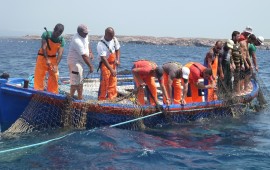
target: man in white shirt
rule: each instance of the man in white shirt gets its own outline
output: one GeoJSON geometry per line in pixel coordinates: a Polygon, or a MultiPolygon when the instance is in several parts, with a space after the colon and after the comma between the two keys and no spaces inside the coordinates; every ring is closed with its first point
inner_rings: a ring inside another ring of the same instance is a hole
{"type": "Polygon", "coordinates": [[[74,35],[69,47],[69,51],[68,53],[67,60],[69,68],[70,76],[70,85],[71,83],[70,93],[71,97],[74,97],[75,90],[78,94],[78,99],[81,100],[83,99],[82,95],[83,91],[83,64],[85,63],[89,68],[89,73],[92,73],[94,68],[92,63],[91,61],[93,58],[91,47],[89,46],[88,33],[89,32],[87,26],[86,26],[82,24],[77,27],[77,33],[74,35]]]}
{"type": "Polygon", "coordinates": [[[120,63],[120,45],[116,37],[114,37],[115,33],[114,34],[114,29],[110,27],[109,27],[105,30],[105,34],[104,36],[97,45],[97,50],[98,54],[100,57],[100,61],[99,68],[101,71],[100,86],[98,96],[98,100],[107,100],[105,99],[114,100],[117,96],[117,88],[116,90],[117,82],[117,77],[116,79],[117,70],[116,72],[117,67],[120,63]]]}

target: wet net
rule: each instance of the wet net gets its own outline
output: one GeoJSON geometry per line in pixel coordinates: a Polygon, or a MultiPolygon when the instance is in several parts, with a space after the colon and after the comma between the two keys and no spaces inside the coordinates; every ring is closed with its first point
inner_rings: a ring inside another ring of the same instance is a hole
{"type": "Polygon", "coordinates": [[[177,104],[168,107],[162,103],[162,94],[158,83],[157,82],[158,96],[157,106],[142,106],[138,104],[134,90],[134,85],[132,75],[119,75],[117,88],[118,96],[114,101],[97,101],[99,86],[99,78],[95,77],[85,78],[83,84],[83,100],[78,100],[71,98],[69,94],[70,86],[68,78],[62,78],[59,84],[60,95],[56,95],[45,92],[40,92],[32,94],[31,99],[19,118],[12,124],[10,128],[5,131],[4,134],[38,131],[55,128],[62,128],[87,129],[106,126],[118,127],[133,130],[141,130],[166,124],[190,121],[206,118],[214,118],[222,116],[234,116],[245,113],[246,109],[251,108],[256,109],[265,107],[267,104],[269,91],[265,89],[263,94],[264,98],[263,103],[259,96],[255,99],[257,103],[252,104],[253,99],[257,96],[256,92],[252,94],[258,84],[261,90],[266,88],[263,82],[258,76],[254,75],[254,81],[250,85],[254,90],[243,96],[234,96],[231,90],[226,87],[221,90],[216,91],[219,100],[209,102],[191,103],[184,105],[177,104]]]}

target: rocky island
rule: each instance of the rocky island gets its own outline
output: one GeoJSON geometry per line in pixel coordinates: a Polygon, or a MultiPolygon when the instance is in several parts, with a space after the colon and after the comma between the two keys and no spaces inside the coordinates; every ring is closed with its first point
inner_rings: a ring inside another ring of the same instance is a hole
{"type": "MultiPolygon", "coordinates": [[[[181,38],[167,37],[163,37],[143,36],[131,36],[117,35],[118,40],[123,43],[129,43],[144,44],[163,45],[167,45],[186,46],[191,46],[206,47],[210,47],[214,45],[217,40],[227,41],[226,40],[225,38],[221,39],[201,38],[181,38]]],[[[261,49],[265,49],[269,50],[270,48],[270,42],[269,40],[265,40],[264,45],[257,48],[261,49]]],[[[99,41],[102,36],[103,35],[90,35],[90,40],[93,41],[99,41]]],[[[22,37],[24,39],[40,39],[40,36],[32,35],[27,35],[22,37]]],[[[71,40],[73,34],[65,34],[64,36],[67,41],[71,40]]]]}

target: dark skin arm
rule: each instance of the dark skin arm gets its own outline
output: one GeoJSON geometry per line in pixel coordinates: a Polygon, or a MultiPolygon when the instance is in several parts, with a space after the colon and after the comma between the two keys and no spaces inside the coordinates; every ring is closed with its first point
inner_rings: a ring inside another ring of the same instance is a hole
{"type": "Polygon", "coordinates": [[[252,58],[253,64],[255,68],[255,69],[258,73],[258,68],[257,64],[256,53],[254,52],[252,52],[252,58]]]}
{"type": "MultiPolygon", "coordinates": [[[[166,104],[169,105],[170,105],[172,100],[171,97],[173,95],[168,95],[168,93],[165,88],[164,84],[164,80],[163,75],[159,80],[161,90],[164,95],[166,99],[166,104]]],[[[168,84],[170,84],[169,87],[170,90],[171,88],[172,82],[171,80],[171,84],[170,82],[170,78],[169,77],[168,84]]]]}
{"type": "Polygon", "coordinates": [[[181,101],[180,100],[181,104],[186,104],[186,101],[184,100],[187,96],[188,86],[188,80],[187,79],[183,79],[184,81],[183,91],[183,95],[181,101]]]}
{"type": "Polygon", "coordinates": [[[82,55],[82,57],[84,61],[89,68],[89,72],[92,73],[94,69],[93,65],[89,57],[85,55],[82,55]]]}
{"type": "Polygon", "coordinates": [[[115,51],[116,55],[116,65],[119,66],[120,64],[120,49],[115,51]]]}

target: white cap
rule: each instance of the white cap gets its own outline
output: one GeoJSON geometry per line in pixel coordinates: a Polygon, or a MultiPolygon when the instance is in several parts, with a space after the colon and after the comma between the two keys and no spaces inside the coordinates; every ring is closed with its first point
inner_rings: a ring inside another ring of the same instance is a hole
{"type": "Polygon", "coordinates": [[[190,70],[188,67],[182,67],[182,78],[184,79],[188,79],[189,78],[190,70]]]}
{"type": "Polygon", "coordinates": [[[245,30],[242,32],[246,32],[252,34],[252,27],[248,26],[246,26],[245,30]]]}
{"type": "Polygon", "coordinates": [[[259,45],[264,45],[263,41],[264,43],[264,38],[262,36],[258,36],[257,39],[257,41],[261,44],[259,45]]]}

